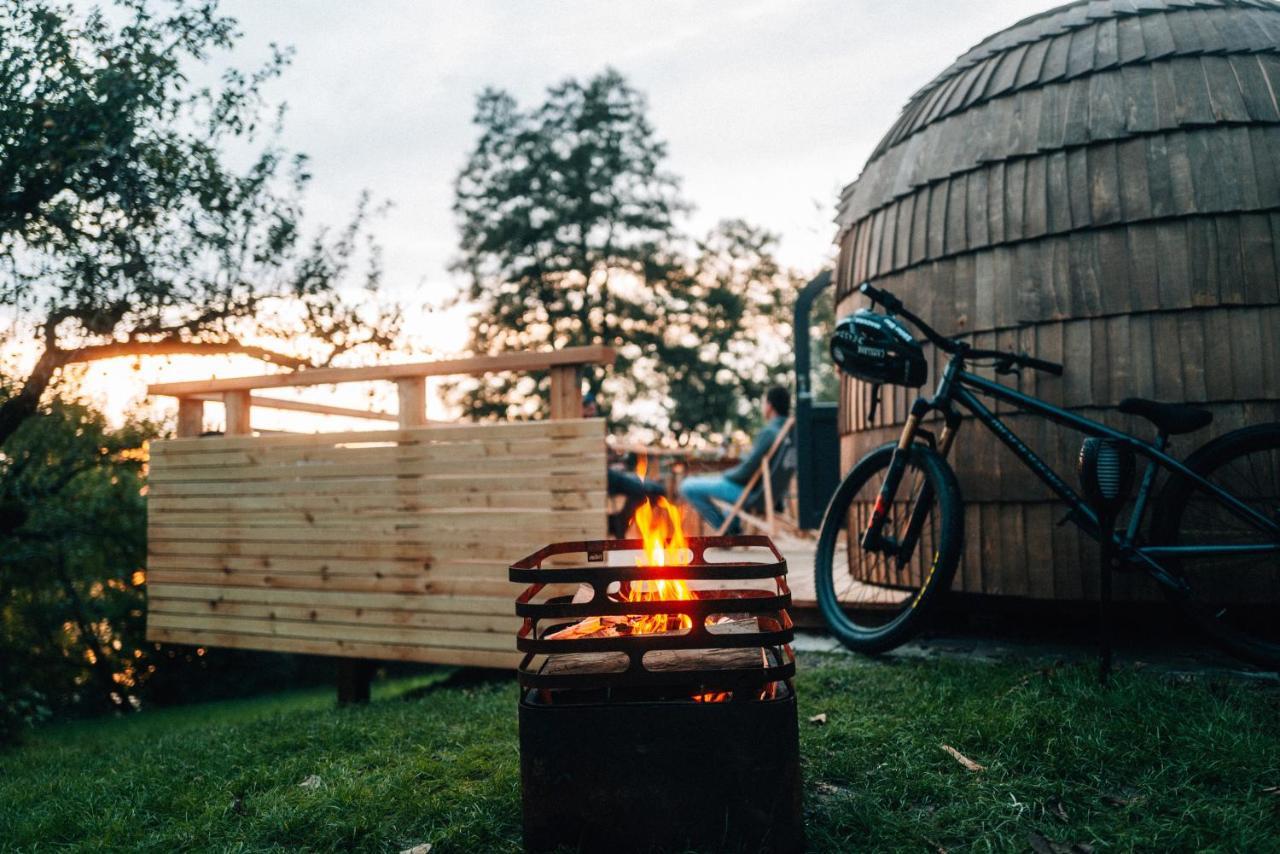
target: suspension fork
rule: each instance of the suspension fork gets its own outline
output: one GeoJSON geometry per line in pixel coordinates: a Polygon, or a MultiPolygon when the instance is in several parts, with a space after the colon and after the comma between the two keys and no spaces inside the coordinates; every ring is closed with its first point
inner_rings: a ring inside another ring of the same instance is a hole
{"type": "MultiPolygon", "coordinates": [[[[926,479],[918,497],[911,509],[911,517],[897,552],[896,559],[898,569],[902,569],[910,561],[929,513],[934,501],[932,484],[926,479]]],[[[938,442],[937,451],[945,459],[948,455],[957,434],[962,418],[949,407],[944,407],[944,427],[938,442]]]]}
{"type": "Polygon", "coordinates": [[[883,527],[900,484],[921,419],[929,412],[930,404],[922,397],[915,400],[890,461],[889,467],[877,497],[869,522],[861,537],[860,544],[863,550],[901,556],[901,544],[892,537],[883,535],[883,527]]]}

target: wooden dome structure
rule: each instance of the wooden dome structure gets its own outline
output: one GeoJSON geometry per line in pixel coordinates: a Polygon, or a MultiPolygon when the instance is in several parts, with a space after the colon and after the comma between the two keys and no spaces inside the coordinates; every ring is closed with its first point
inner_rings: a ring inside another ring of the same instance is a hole
{"type": "MultiPolygon", "coordinates": [[[[912,97],[855,182],[843,191],[839,212],[838,310],[842,315],[866,303],[853,292],[863,280],[890,290],[945,334],[969,336],[977,346],[1021,350],[1067,365],[1062,379],[1028,372],[1017,381],[1022,390],[1097,419],[1145,433],[1151,428],[1111,409],[1128,395],[1202,404],[1215,412],[1212,427],[1174,441],[1174,454],[1183,455],[1214,434],[1280,416],[1280,5],[1262,0],[1082,0],[1022,21],[978,44],[912,97]]],[[[966,551],[953,588],[982,593],[1065,599],[1090,598],[1096,581],[1091,543],[1071,526],[1056,526],[1066,510],[993,436],[969,421],[951,455],[967,502],[966,551]]],[[[915,391],[888,388],[872,425],[866,424],[868,390],[846,378],[840,401],[841,456],[846,471],[866,451],[897,436],[915,391]]],[[[1065,477],[1072,472],[1080,436],[1040,420],[1010,413],[1008,424],[1065,477]]],[[[1129,594],[1148,596],[1152,585],[1138,578],[1129,594]]]]}

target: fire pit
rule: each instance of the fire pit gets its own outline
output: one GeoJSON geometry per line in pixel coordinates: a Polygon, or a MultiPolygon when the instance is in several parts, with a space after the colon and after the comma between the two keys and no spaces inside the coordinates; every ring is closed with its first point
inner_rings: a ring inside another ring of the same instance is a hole
{"type": "Polygon", "coordinates": [[[803,849],[796,703],[791,679],[795,670],[785,560],[767,537],[682,538],[674,515],[663,525],[640,524],[647,539],[553,544],[511,566],[510,580],[531,585],[517,600],[516,613],[525,618],[516,643],[525,656],[518,672],[522,693],[519,712],[525,850],[695,850],[792,852],[803,849]],[[754,547],[765,559],[708,561],[708,550],[754,547]]]}

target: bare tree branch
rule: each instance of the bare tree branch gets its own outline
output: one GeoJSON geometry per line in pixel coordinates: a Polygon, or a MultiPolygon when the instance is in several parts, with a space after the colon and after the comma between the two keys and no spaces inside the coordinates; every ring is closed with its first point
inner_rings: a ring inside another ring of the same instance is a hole
{"type": "Polygon", "coordinates": [[[225,342],[195,342],[175,340],[133,341],[88,346],[66,351],[65,364],[93,362],[117,357],[138,356],[197,355],[235,354],[246,355],[267,362],[295,369],[309,367],[310,361],[277,352],[260,346],[246,344],[233,340],[225,342]]]}

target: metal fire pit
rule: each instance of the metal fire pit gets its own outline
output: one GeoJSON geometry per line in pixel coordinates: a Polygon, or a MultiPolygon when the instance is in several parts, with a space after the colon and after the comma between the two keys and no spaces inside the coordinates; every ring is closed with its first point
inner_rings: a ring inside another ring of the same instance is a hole
{"type": "Polygon", "coordinates": [[[796,701],[791,680],[795,671],[785,560],[766,536],[690,538],[691,564],[675,566],[608,565],[610,552],[643,552],[641,540],[574,542],[551,545],[511,566],[510,580],[531,585],[517,600],[516,613],[525,619],[516,643],[525,656],[517,672],[522,690],[519,711],[525,849],[533,852],[557,849],[630,851],[689,850],[795,852],[803,849],[796,701]],[[678,632],[553,639],[547,636],[590,619],[654,614],[686,615],[691,625],[678,632]],[[616,596],[621,584],[672,579],[687,581],[696,598],[625,602],[616,596]],[[707,550],[734,547],[766,548],[772,558],[762,561],[708,562],[707,550]],[[710,589],[725,581],[768,583],[770,589],[710,589]],[[585,565],[543,566],[575,554],[585,556],[585,565]]]}

